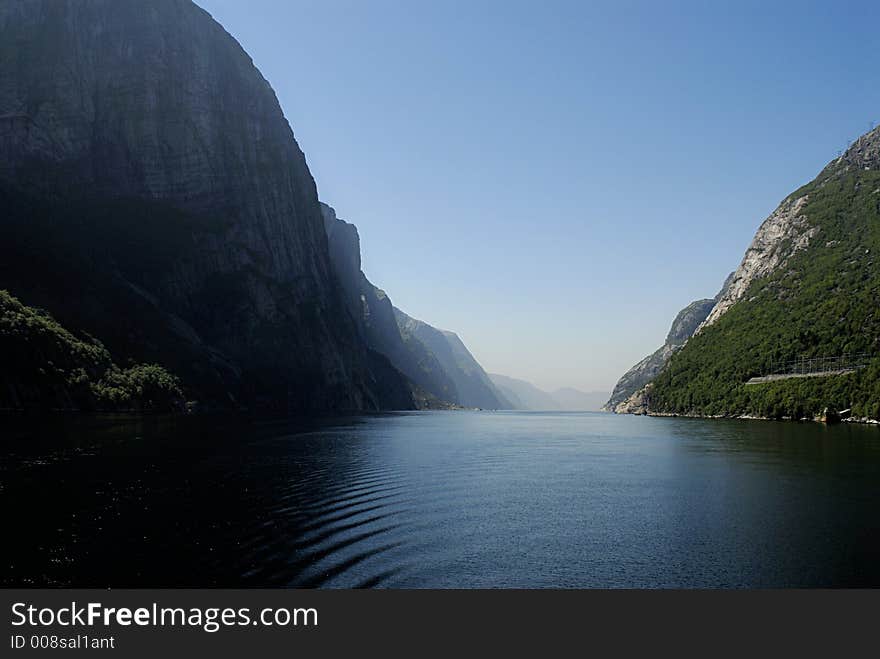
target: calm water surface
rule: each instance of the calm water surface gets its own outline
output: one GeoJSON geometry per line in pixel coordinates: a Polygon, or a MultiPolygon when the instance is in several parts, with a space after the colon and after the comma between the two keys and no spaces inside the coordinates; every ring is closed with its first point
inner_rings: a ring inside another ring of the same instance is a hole
{"type": "Polygon", "coordinates": [[[425,412],[318,421],[307,424],[253,423],[227,419],[78,419],[39,425],[3,422],[0,473],[0,508],[3,524],[2,585],[148,586],[471,587],[715,587],[880,586],[880,428],[863,426],[646,418],[587,413],[425,412]]]}

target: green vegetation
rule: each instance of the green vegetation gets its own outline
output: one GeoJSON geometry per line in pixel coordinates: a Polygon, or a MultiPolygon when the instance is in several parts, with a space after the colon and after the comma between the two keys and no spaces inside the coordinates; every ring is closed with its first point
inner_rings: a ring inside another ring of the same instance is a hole
{"type": "Polygon", "coordinates": [[[107,370],[99,382],[91,385],[93,392],[102,403],[115,407],[143,409],[174,409],[180,405],[183,396],[178,379],[160,366],[153,364],[139,364],[126,369],[120,369],[114,366],[107,370]]]}
{"type": "Polygon", "coordinates": [[[114,364],[108,351],[98,340],[88,336],[78,337],[63,327],[47,312],[24,305],[7,291],[0,289],[0,363],[4,364],[0,377],[0,408],[13,409],[128,410],[153,411],[179,409],[184,401],[178,379],[158,365],[136,365],[123,369],[114,364]]]}
{"type": "MultiPolygon", "coordinates": [[[[112,199],[100,196],[78,195],[62,189],[63,178],[49,191],[0,184],[3,236],[0,242],[0,284],[28,304],[50,310],[56,322],[79,336],[97,336],[119,366],[157,362],[180,378],[189,396],[218,405],[229,405],[231,391],[236,399],[247,400],[230,358],[215,359],[231,322],[240,322],[247,272],[238,280],[237,287],[223,291],[222,281],[212,282],[189,298],[191,308],[174,303],[177,294],[166,286],[170,275],[188,267],[202,240],[210,245],[221,234],[222,220],[188,214],[157,201],[128,198],[112,199]],[[187,325],[201,329],[195,341],[187,325]]],[[[0,391],[0,407],[11,407],[6,391],[0,391]]],[[[70,404],[59,400],[59,407],[70,404]]]]}
{"type": "Polygon", "coordinates": [[[753,282],[745,296],[713,325],[691,339],[671,360],[652,386],[649,405],[650,411],[702,415],[749,415],[798,418],[818,416],[827,407],[839,410],[852,407],[854,416],[880,418],[880,205],[880,172],[837,173],[832,169],[794,194],[810,194],[804,211],[810,223],[820,229],[808,246],[768,277],[753,282]],[[745,387],[747,379],[772,372],[772,364],[804,357],[825,357],[864,352],[876,356],[868,367],[849,375],[789,380],[745,387]]]}

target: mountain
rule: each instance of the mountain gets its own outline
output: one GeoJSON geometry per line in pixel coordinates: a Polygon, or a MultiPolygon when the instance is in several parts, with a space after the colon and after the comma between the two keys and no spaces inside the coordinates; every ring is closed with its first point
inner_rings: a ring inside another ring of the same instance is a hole
{"type": "Polygon", "coordinates": [[[625,414],[639,405],[639,399],[629,400],[660,373],[674,353],[683,346],[709,315],[716,304],[716,300],[725,293],[732,279],[732,274],[725,283],[716,298],[699,300],[692,302],[678,313],[674,319],[663,345],[650,355],[641,360],[622,376],[615,386],[610,397],[601,409],[625,414]]]}
{"type": "Polygon", "coordinates": [[[415,386],[411,394],[420,401],[419,407],[442,407],[444,403],[455,405],[459,404],[459,395],[454,381],[435,356],[420,340],[405,341],[399,328],[391,300],[385,292],[372,284],[362,272],[359,234],[356,226],[338,218],[334,209],[323,202],[321,207],[330,250],[331,261],[344,292],[346,303],[359,331],[371,350],[382,355],[415,386]]]}
{"type": "Polygon", "coordinates": [[[494,409],[510,407],[510,403],[499,393],[481,367],[456,334],[437,329],[421,321],[415,320],[394,307],[388,295],[370,282],[362,271],[359,234],[356,226],[339,218],[331,206],[321,203],[322,211],[332,264],[343,290],[347,306],[370,350],[387,358],[390,364],[409,380],[417,406],[430,408],[456,406],[494,409]]]}
{"type": "Polygon", "coordinates": [[[119,363],[155,363],[179,377],[188,395],[221,406],[265,406],[289,411],[374,409],[407,405],[408,384],[387,359],[370,351],[348,309],[333,270],[314,180],[272,89],[237,42],[211,16],[188,0],[7,0],[0,4],[0,197],[4,240],[0,241],[0,284],[26,304],[46,309],[69,333],[97,337],[119,363]]]}
{"type": "Polygon", "coordinates": [[[508,409],[513,406],[495,387],[487,374],[455,333],[435,328],[422,321],[414,319],[395,307],[394,314],[404,342],[410,345],[420,344],[431,353],[453,382],[457,393],[456,404],[466,407],[489,409],[508,409]]]}
{"type": "Polygon", "coordinates": [[[529,410],[557,410],[561,409],[559,402],[550,394],[525,381],[498,374],[489,374],[490,379],[514,409],[529,410]]]}
{"type": "Polygon", "coordinates": [[[551,396],[556,400],[561,410],[570,411],[598,411],[602,410],[604,402],[608,400],[609,395],[607,391],[597,391],[585,392],[569,387],[564,387],[551,392],[551,396]]]}
{"type": "Polygon", "coordinates": [[[753,415],[775,418],[818,417],[826,410],[848,410],[859,418],[880,418],[880,260],[880,127],[858,138],[842,156],[830,162],[814,180],[789,195],[759,228],[730,283],[697,333],[673,357],[643,395],[647,412],[698,415],[753,415]],[[777,372],[780,364],[795,360],[814,358],[829,359],[843,356],[861,368],[823,377],[792,378],[746,386],[748,379],[777,372]]]}
{"type": "Polygon", "coordinates": [[[498,374],[488,374],[495,386],[511,405],[513,409],[541,411],[600,411],[603,402],[608,398],[607,392],[585,392],[569,387],[561,388],[549,393],[526,381],[498,374]]]}

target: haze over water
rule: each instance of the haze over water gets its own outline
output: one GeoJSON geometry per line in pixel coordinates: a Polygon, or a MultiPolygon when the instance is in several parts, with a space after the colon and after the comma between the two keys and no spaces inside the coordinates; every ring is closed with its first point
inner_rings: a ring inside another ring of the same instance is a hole
{"type": "Polygon", "coordinates": [[[876,505],[880,475],[880,429],[860,426],[629,417],[590,413],[418,412],[328,420],[295,427],[285,422],[252,425],[227,419],[74,420],[65,424],[23,426],[4,439],[9,456],[0,467],[0,502],[7,528],[17,530],[5,538],[3,582],[8,585],[139,586],[502,587],[755,587],[880,585],[880,513],[876,505]]]}

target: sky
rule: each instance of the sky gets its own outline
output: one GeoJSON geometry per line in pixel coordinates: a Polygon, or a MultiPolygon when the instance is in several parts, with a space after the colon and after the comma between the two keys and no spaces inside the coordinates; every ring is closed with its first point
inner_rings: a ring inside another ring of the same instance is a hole
{"type": "Polygon", "coordinates": [[[568,385],[585,391],[610,390],[622,373],[661,344],[676,312],[694,299],[714,296],[728,273],[736,268],[757,227],[785,196],[810,179],[850,141],[880,121],[880,38],[880,2],[589,2],[485,0],[198,0],[242,45],[274,89],[316,181],[320,198],[359,229],[365,274],[404,311],[437,327],[456,331],[487,371],[525,379],[548,391],[568,385]]]}

